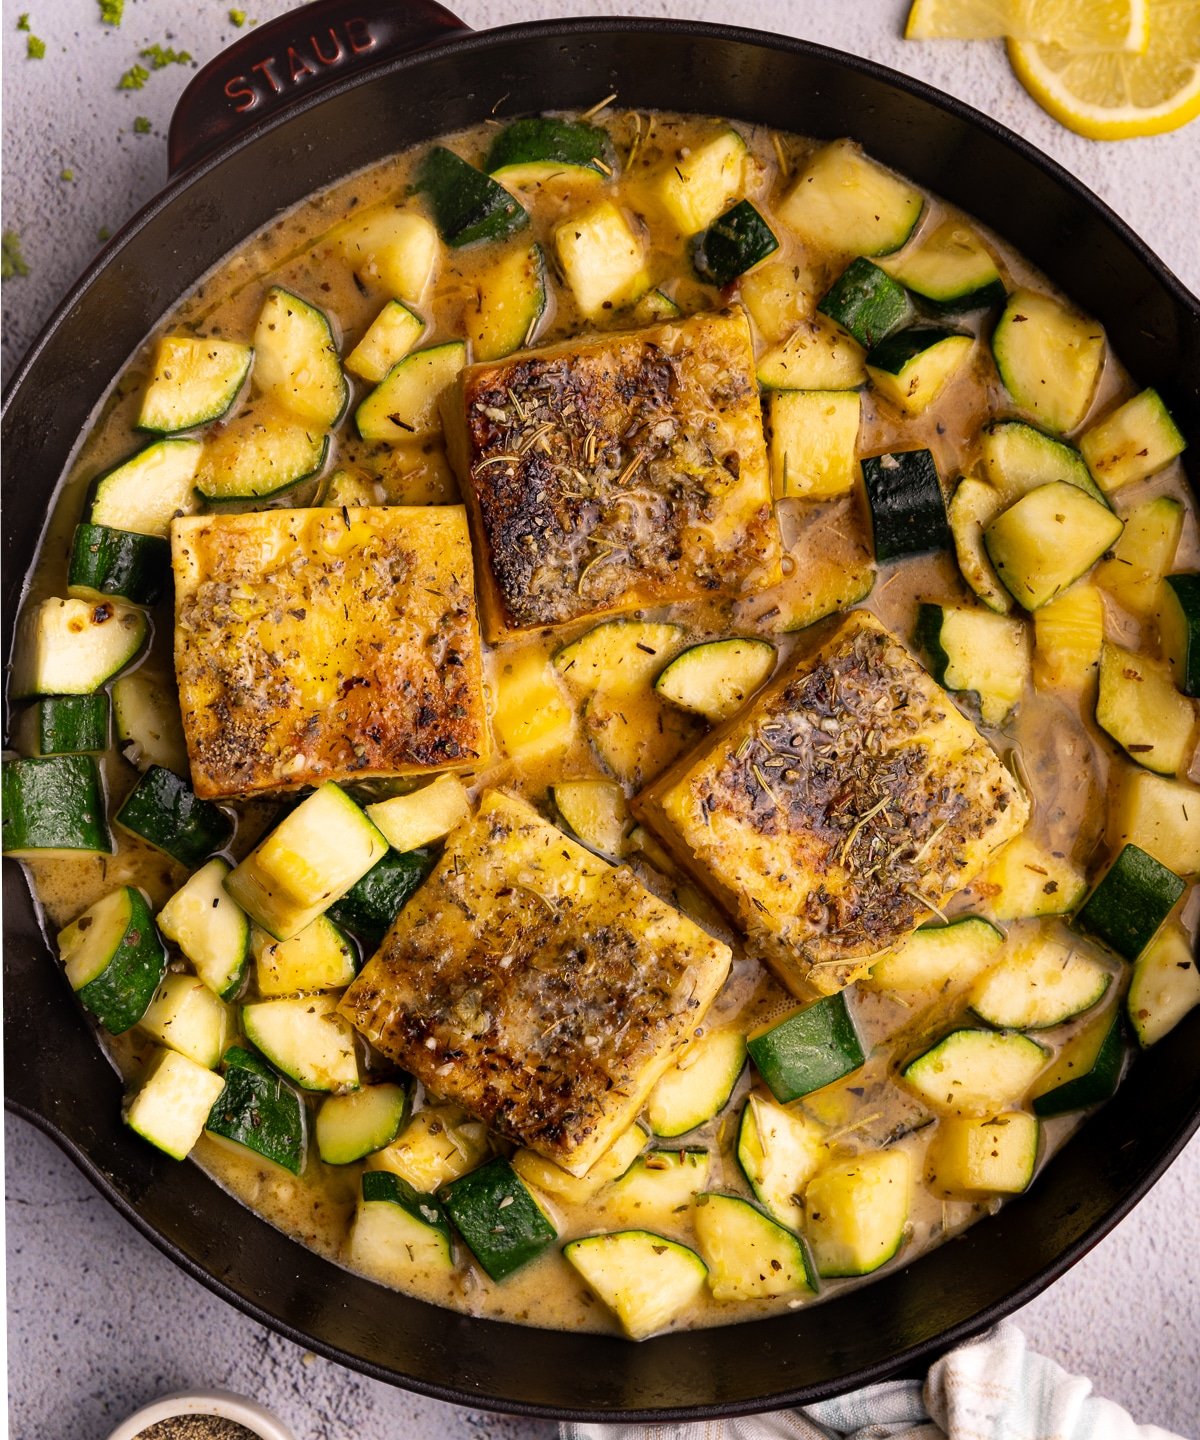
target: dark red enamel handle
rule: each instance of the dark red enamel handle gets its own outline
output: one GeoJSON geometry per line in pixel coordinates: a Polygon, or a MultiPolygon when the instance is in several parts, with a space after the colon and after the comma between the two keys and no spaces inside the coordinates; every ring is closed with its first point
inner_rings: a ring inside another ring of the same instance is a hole
{"type": "Polygon", "coordinates": [[[419,49],[468,26],[434,0],[316,0],[254,28],[201,69],[182,94],[173,114],[168,137],[168,166],[172,176],[199,161],[244,129],[295,101],[354,72],[419,49]]]}

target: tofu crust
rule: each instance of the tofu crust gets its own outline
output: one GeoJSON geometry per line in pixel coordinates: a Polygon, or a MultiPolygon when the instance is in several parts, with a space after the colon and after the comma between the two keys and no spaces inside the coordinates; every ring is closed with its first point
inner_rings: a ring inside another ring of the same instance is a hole
{"type": "Polygon", "coordinates": [[[650,1089],[701,1021],[728,974],[731,950],[643,888],[627,867],[612,867],[570,839],[523,801],[493,790],[483,797],[478,814],[451,834],[439,864],[403,910],[378,951],[343,997],[340,1011],[373,1045],[440,1097],[454,1101],[497,1131],[580,1176],[634,1120],[650,1089]]]}
{"type": "Polygon", "coordinates": [[[737,917],[755,949],[796,996],[833,993],[864,973],[873,957],[931,919],[1029,819],[1029,803],[997,755],[945,692],[874,617],[861,611],[849,615],[815,654],[801,660],[720,731],[635,800],[634,809],[737,917]]]}
{"type": "Polygon", "coordinates": [[[500,639],[509,633],[702,596],[722,588],[733,595],[756,592],[780,579],[780,541],[773,506],[750,330],[744,312],[736,309],[674,321],[637,332],[580,339],[466,368],[445,408],[447,443],[478,538],[479,589],[487,638],[500,639]]]}
{"type": "Polygon", "coordinates": [[[175,585],[175,668],[194,789],[203,798],[222,798],[474,765],[490,749],[466,512],[461,506],[281,510],[179,518],[171,525],[175,585]]]}

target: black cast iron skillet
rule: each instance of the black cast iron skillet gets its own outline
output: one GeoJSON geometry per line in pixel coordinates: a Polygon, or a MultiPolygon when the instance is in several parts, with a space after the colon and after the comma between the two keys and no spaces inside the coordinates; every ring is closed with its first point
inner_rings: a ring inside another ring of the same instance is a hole
{"type": "MultiPolygon", "coordinates": [[[[130,354],[169,306],[230,248],[308,193],[412,143],[482,120],[551,108],[587,108],[615,90],[622,106],[706,112],[826,138],[852,134],[873,154],[991,224],[1106,326],[1114,347],[1141,383],[1159,388],[1189,440],[1192,467],[1200,453],[1200,306],[1126,226],[1062,170],[986,117],[903,76],[811,44],[741,30],[680,22],[602,20],[533,24],[473,35],[436,4],[339,3],[310,5],[254,32],[201,73],[182,101],[170,139],[174,179],[112,243],[62,304],[15,377],[2,417],[9,504],[3,540],[5,641],[54,487],[91,413],[130,354]]],[[[186,1271],[253,1317],[304,1345],[380,1379],[457,1403],[570,1418],[681,1418],[750,1412],[827,1396],[918,1364],[1026,1302],[1095,1244],[1150,1187],[1200,1124],[1200,1010],[1138,1062],[1116,1096],[1049,1165],[1030,1194],[909,1266],[822,1306],[760,1322],[633,1343],[469,1319],[383,1290],[304,1250],[238,1204],[196,1169],[161,1158],[120,1124],[121,1086],[72,1000],[44,939],[18,866],[4,867],[6,1104],[51,1135],[125,1216],[186,1271]]]]}

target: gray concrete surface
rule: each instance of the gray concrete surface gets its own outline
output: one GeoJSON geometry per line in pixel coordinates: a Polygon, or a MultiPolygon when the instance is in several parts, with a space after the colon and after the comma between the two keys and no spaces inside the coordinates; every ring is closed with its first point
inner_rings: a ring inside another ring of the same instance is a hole
{"type": "MultiPolygon", "coordinates": [[[[5,1127],[10,1425],[17,1440],[100,1440],[122,1416],[171,1388],[224,1386],[253,1394],[279,1411],[303,1440],[467,1440],[546,1440],[553,1426],[458,1409],[389,1389],[312,1356],[245,1319],[177,1271],[118,1217],[42,1135],[10,1117],[5,1127]]],[[[99,25],[95,0],[3,0],[3,226],[19,231],[31,274],[4,285],[3,369],[7,377],[72,279],[99,248],[98,231],[117,228],[161,186],[165,172],[165,132],[173,102],[192,72],[176,65],[153,73],[142,91],[117,91],[116,80],[152,41],[189,50],[201,62],[238,34],[218,0],[128,0],[121,30],[99,25]],[[16,17],[25,10],[47,47],[45,60],[28,61],[16,17]],[[150,134],[134,133],[136,116],[150,119],[150,134]]],[[[899,40],[905,0],[854,0],[848,3],[747,0],[732,14],[724,0],[587,0],[566,6],[530,0],[458,0],[457,13],[476,27],[573,12],[690,16],[797,34],[884,62],[942,87],[1000,119],[1066,164],[1143,235],[1192,290],[1200,290],[1200,243],[1195,226],[1200,166],[1200,123],[1168,136],[1105,147],[1071,136],[1039,111],[1013,81],[999,45],[906,45],[899,40]]],[[[1141,1418],[1194,1438],[1200,1431],[1200,1143],[1197,1139],[1137,1210],[1083,1262],[1018,1316],[1034,1346],[1083,1374],[1141,1418]]],[[[243,4],[252,18],[267,19],[289,7],[281,0],[243,4]]]]}

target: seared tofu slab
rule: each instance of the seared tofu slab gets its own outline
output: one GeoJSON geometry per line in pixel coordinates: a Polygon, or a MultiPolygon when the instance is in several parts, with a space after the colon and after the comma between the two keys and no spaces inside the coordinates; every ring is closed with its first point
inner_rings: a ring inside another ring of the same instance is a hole
{"type": "Polygon", "coordinates": [[[681,600],[716,592],[751,593],[780,579],[780,542],[773,508],[750,330],[744,312],[737,309],[690,317],[633,333],[596,335],[466,368],[444,411],[448,448],[476,524],[481,602],[488,637],[681,600]]]}
{"type": "Polygon", "coordinates": [[[175,665],[194,790],[200,797],[221,798],[472,765],[489,749],[470,543],[462,506],[279,510],[180,518],[171,528],[175,590],[175,665]]]}
{"type": "Polygon", "coordinates": [[[341,1011],[371,1044],[443,1099],[453,1100],[493,1128],[580,1176],[634,1120],[654,1083],[694,1032],[729,972],[730,949],[644,889],[627,868],[614,868],[566,836],[523,801],[492,790],[484,795],[478,813],[451,834],[441,861],[403,910],[379,949],[344,996],[341,1011]]]}
{"type": "Polygon", "coordinates": [[[873,616],[855,611],[824,644],[764,691],[755,702],[638,798],[634,808],[739,918],[753,945],[795,994],[833,993],[864,972],[872,957],[932,917],[979,873],[991,855],[1026,824],[1030,807],[1009,771],[948,695],[873,616]]]}

